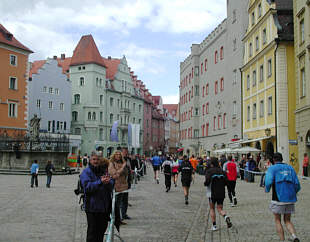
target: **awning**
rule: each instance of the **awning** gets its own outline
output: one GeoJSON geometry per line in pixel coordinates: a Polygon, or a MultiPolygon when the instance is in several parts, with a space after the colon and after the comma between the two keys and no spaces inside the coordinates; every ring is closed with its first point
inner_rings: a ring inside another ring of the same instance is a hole
{"type": "Polygon", "coordinates": [[[251,143],[257,141],[268,139],[272,138],[273,137],[275,136],[264,136],[266,137],[255,138],[257,139],[252,139],[248,140],[240,141],[241,144],[251,143]]]}
{"type": "Polygon", "coordinates": [[[238,148],[233,150],[235,154],[236,153],[254,153],[252,152],[256,153],[254,152],[258,153],[262,151],[260,150],[249,146],[245,146],[245,147],[238,148]]]}

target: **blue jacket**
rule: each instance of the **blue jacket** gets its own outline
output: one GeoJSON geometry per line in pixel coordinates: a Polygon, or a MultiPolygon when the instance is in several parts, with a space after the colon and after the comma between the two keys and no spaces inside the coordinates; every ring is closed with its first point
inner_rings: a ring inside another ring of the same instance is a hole
{"type": "Polygon", "coordinates": [[[95,174],[90,166],[84,169],[80,177],[81,182],[85,195],[84,199],[85,211],[88,212],[93,212],[110,213],[112,206],[112,193],[114,182],[112,178],[109,184],[103,184],[101,181],[100,176],[95,174]]]}
{"type": "Polygon", "coordinates": [[[159,156],[156,156],[152,157],[151,161],[152,161],[153,166],[160,166],[162,162],[159,156]]]}
{"type": "Polygon", "coordinates": [[[39,169],[39,165],[37,163],[33,163],[30,169],[31,169],[31,174],[36,174],[37,172],[36,173],[37,169],[39,169]]]}
{"type": "Polygon", "coordinates": [[[295,171],[292,166],[289,165],[284,163],[276,163],[276,164],[269,167],[266,173],[265,180],[265,192],[269,192],[274,183],[274,186],[277,197],[280,203],[281,202],[296,202],[297,200],[296,194],[300,189],[300,184],[297,176],[295,171]]]}

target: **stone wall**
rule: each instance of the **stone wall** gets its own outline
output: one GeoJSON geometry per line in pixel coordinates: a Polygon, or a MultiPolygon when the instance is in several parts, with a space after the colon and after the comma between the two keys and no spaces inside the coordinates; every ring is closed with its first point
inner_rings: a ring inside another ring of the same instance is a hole
{"type": "Polygon", "coordinates": [[[3,169],[29,169],[34,160],[37,160],[40,168],[41,170],[45,168],[45,164],[46,165],[48,160],[51,160],[57,170],[67,166],[67,159],[68,153],[66,152],[49,152],[43,151],[45,152],[39,151],[21,151],[17,153],[14,151],[0,151],[0,168],[3,169]]]}

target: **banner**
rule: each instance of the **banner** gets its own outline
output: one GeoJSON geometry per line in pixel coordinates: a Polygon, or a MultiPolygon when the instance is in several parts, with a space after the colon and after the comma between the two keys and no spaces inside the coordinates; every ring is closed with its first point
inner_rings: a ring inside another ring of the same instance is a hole
{"type": "Polygon", "coordinates": [[[139,148],[140,146],[140,140],[139,142],[140,134],[140,125],[138,124],[133,124],[132,135],[132,147],[135,148],[139,148]]]}
{"type": "Polygon", "coordinates": [[[115,142],[119,142],[117,131],[119,120],[118,120],[114,122],[112,128],[110,136],[111,140],[111,141],[115,142]]]}
{"type": "Polygon", "coordinates": [[[132,142],[132,127],[133,129],[132,124],[129,123],[128,126],[128,147],[131,147],[133,145],[132,142]]]}

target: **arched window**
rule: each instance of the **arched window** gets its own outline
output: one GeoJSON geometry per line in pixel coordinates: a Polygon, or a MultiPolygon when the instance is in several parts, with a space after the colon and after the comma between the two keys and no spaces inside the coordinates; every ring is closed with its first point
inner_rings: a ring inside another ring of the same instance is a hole
{"type": "Polygon", "coordinates": [[[88,112],[88,120],[91,120],[92,116],[91,118],[91,112],[88,112]]]}
{"type": "Polygon", "coordinates": [[[92,120],[96,120],[96,112],[93,112],[92,116],[92,120]]]}
{"type": "Polygon", "coordinates": [[[80,86],[84,86],[85,85],[85,81],[84,77],[80,77],[80,86]]]}
{"type": "Polygon", "coordinates": [[[215,51],[215,65],[218,61],[218,51],[215,51]]]}
{"type": "Polygon", "coordinates": [[[203,85],[202,96],[203,97],[204,97],[205,91],[205,87],[203,85]]]}
{"type": "Polygon", "coordinates": [[[220,49],[220,59],[223,60],[224,56],[224,50],[223,45],[220,49]]]}
{"type": "Polygon", "coordinates": [[[206,84],[206,95],[210,94],[209,93],[209,84],[206,84]]]}
{"type": "Polygon", "coordinates": [[[75,94],[74,97],[74,104],[80,104],[80,94],[75,94]]]}

